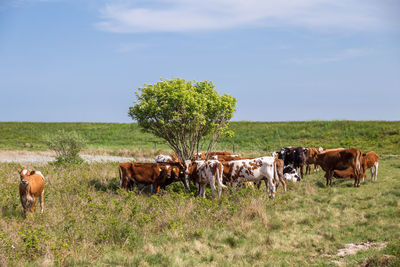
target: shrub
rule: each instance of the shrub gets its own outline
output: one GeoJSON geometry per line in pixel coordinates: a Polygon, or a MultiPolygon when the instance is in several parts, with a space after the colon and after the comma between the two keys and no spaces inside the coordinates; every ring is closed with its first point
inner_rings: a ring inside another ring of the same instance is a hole
{"type": "Polygon", "coordinates": [[[85,139],[75,131],[69,131],[59,130],[53,135],[49,135],[45,136],[45,142],[49,149],[54,150],[56,154],[56,163],[82,163],[83,159],[79,156],[79,152],[83,149],[86,144],[85,139]]]}

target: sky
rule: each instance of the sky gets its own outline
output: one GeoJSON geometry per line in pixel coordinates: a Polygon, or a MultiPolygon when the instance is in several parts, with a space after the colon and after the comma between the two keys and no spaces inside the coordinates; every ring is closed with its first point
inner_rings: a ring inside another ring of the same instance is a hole
{"type": "Polygon", "coordinates": [[[0,0],[0,121],[87,122],[132,122],[127,110],[133,105],[136,89],[163,79],[180,78],[199,81],[213,81],[219,94],[229,94],[237,98],[237,111],[232,120],[265,121],[333,120],[400,120],[400,1],[396,0],[207,0],[113,0],[0,0]]]}

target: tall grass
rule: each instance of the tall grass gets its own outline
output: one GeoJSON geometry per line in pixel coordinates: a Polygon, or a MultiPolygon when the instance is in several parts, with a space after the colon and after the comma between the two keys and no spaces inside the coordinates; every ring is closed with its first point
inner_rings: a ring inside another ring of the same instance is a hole
{"type": "Polygon", "coordinates": [[[225,192],[221,200],[211,200],[209,190],[206,199],[199,199],[183,191],[181,184],[173,184],[156,196],[120,190],[117,163],[85,164],[78,167],[64,167],[47,165],[39,168],[33,165],[23,166],[43,171],[46,178],[44,215],[37,209],[34,214],[24,219],[18,195],[18,164],[0,164],[1,175],[0,192],[0,266],[27,265],[44,266],[54,265],[71,266],[80,265],[91,266],[118,265],[207,266],[211,265],[260,266],[283,266],[333,265],[332,260],[341,260],[347,265],[358,265],[368,257],[379,257],[385,253],[394,254],[399,250],[397,241],[400,237],[400,165],[398,156],[384,156],[381,161],[377,183],[368,181],[355,189],[351,180],[335,180],[333,188],[326,188],[322,172],[309,175],[300,183],[289,183],[288,192],[283,193],[280,187],[275,201],[269,200],[264,188],[260,191],[245,188],[236,192],[225,192]],[[390,242],[388,251],[367,250],[341,259],[334,255],[347,243],[365,242],[390,242]]]}

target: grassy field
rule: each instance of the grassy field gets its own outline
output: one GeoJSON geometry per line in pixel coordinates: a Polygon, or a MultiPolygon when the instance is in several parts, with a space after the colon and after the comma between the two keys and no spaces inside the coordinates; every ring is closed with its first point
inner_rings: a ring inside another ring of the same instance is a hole
{"type": "MultiPolygon", "coordinates": [[[[339,147],[357,147],[367,151],[373,150],[380,154],[400,154],[400,121],[391,122],[387,121],[319,121],[297,122],[232,122],[231,129],[235,132],[235,136],[231,138],[221,138],[216,149],[232,151],[234,144],[235,150],[251,154],[258,154],[265,152],[267,148],[271,151],[276,151],[285,145],[314,147],[323,146],[328,148],[339,147]]],[[[88,150],[104,150],[114,153],[134,151],[145,151],[151,149],[168,150],[168,146],[160,139],[156,138],[150,134],[142,133],[136,123],[127,124],[111,123],[44,123],[22,122],[0,122],[0,149],[7,150],[47,150],[42,138],[47,134],[55,133],[58,129],[74,130],[82,134],[88,142],[88,150]]]]}
{"type": "MultiPolygon", "coordinates": [[[[307,122],[233,122],[231,128],[237,133],[233,138],[220,140],[217,150],[231,150],[234,143],[236,150],[244,155],[263,155],[267,148],[271,151],[287,145],[302,146],[344,147],[353,146],[366,151],[374,150],[381,155],[377,182],[365,181],[360,188],[352,188],[353,180],[335,180],[332,188],[326,188],[322,172],[314,173],[295,185],[290,182],[288,192],[283,193],[280,187],[275,201],[268,200],[264,187],[261,191],[249,189],[225,192],[221,200],[211,200],[209,190],[206,199],[198,199],[191,193],[184,192],[180,184],[170,185],[168,190],[152,196],[119,190],[118,163],[86,164],[71,166],[57,166],[53,165],[37,166],[33,164],[0,163],[0,266],[26,265],[49,266],[102,266],[107,265],[138,266],[249,266],[335,266],[335,260],[349,266],[359,265],[369,258],[377,266],[383,266],[381,259],[384,254],[394,255],[388,266],[400,266],[400,122],[311,121],[307,122]],[[38,207],[34,214],[24,218],[19,200],[18,189],[19,178],[16,169],[26,167],[42,171],[46,178],[45,201],[45,213],[40,215],[38,207]],[[348,243],[368,242],[388,242],[383,250],[371,249],[341,258],[335,254],[348,243]]],[[[160,140],[140,131],[136,124],[74,123],[30,123],[2,122],[0,126],[0,150],[46,150],[43,140],[43,136],[61,129],[74,130],[82,134],[88,141],[88,150],[97,153],[104,151],[111,154],[153,154],[162,151],[168,152],[168,147],[160,140]]]]}
{"type": "Polygon", "coordinates": [[[353,180],[335,180],[333,188],[326,188],[322,172],[315,173],[296,184],[290,183],[288,192],[283,193],[280,187],[275,201],[268,200],[264,187],[261,191],[242,189],[236,192],[225,192],[221,200],[211,200],[208,191],[206,199],[199,199],[188,193],[183,192],[180,184],[174,184],[158,195],[149,196],[120,190],[116,163],[83,165],[67,167],[45,166],[24,166],[43,171],[46,177],[45,204],[45,214],[39,214],[39,206],[33,215],[24,220],[18,194],[18,164],[6,163],[0,164],[2,182],[0,186],[0,266],[23,265],[49,266],[53,265],[72,266],[80,265],[89,266],[149,266],[153,265],[166,266],[334,266],[333,260],[338,260],[349,266],[359,265],[369,258],[378,266],[382,266],[380,259],[384,254],[397,255],[388,266],[400,266],[400,156],[384,156],[380,162],[378,180],[372,183],[369,179],[358,188],[352,188],[353,180]],[[341,258],[334,255],[348,243],[368,242],[389,242],[383,250],[371,249],[341,258]]]}

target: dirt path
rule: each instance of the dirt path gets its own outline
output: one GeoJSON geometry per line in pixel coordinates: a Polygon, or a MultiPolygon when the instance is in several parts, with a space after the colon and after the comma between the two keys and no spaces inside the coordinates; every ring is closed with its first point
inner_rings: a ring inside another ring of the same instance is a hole
{"type": "MultiPolygon", "coordinates": [[[[55,155],[53,152],[43,151],[31,152],[33,151],[0,151],[0,162],[7,162],[26,163],[45,164],[51,161],[55,160],[55,155]]],[[[136,161],[136,159],[132,157],[125,157],[105,155],[94,155],[82,154],[80,155],[86,162],[119,162],[136,161]]],[[[153,159],[137,159],[143,161],[150,161],[153,159]]]]}

